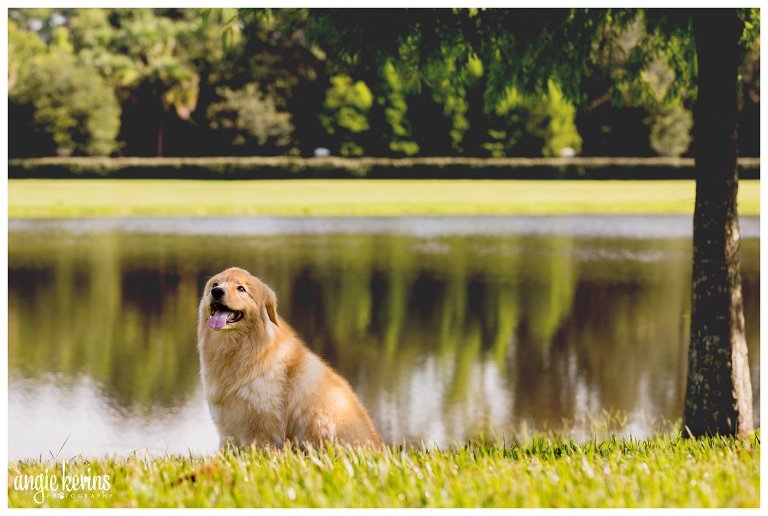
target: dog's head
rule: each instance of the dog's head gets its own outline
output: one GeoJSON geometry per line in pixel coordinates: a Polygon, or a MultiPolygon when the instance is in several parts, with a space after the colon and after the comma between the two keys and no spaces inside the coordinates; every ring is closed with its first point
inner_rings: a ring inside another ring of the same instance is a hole
{"type": "Polygon", "coordinates": [[[204,289],[200,305],[200,317],[201,325],[206,320],[208,329],[214,331],[227,331],[240,330],[248,332],[271,332],[270,324],[279,325],[276,310],[277,303],[275,294],[266,284],[243,269],[233,267],[223,271],[209,279],[204,289]]]}

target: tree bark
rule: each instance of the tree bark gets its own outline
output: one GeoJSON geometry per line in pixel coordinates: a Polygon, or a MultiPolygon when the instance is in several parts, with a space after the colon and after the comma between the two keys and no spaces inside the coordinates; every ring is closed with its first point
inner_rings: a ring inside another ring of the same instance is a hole
{"type": "Polygon", "coordinates": [[[688,357],[688,371],[683,426],[683,435],[744,435],[753,430],[751,385],[745,337],[740,267],[740,239],[737,210],[738,173],[737,168],[737,87],[738,45],[742,24],[735,9],[709,10],[695,12],[693,22],[698,61],[698,94],[695,113],[696,198],[694,219],[691,335],[688,357]]]}

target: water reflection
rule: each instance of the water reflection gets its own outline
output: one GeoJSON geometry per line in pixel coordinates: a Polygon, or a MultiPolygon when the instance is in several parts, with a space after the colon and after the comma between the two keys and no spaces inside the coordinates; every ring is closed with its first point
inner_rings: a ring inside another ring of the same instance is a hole
{"type": "MultiPolygon", "coordinates": [[[[94,222],[60,224],[19,222],[9,232],[10,457],[36,456],[54,450],[70,435],[66,451],[90,454],[148,448],[154,451],[211,451],[216,437],[201,398],[195,342],[195,318],[200,289],[209,275],[235,263],[252,271],[276,289],[280,312],[317,352],[348,378],[365,403],[382,435],[390,442],[425,441],[442,445],[488,431],[499,433],[522,426],[539,427],[607,409],[627,411],[633,436],[652,431],[640,415],[673,419],[681,415],[690,299],[690,246],[685,219],[675,219],[664,239],[635,234],[626,228],[652,226],[657,220],[592,219],[600,230],[542,231],[533,218],[534,230],[484,231],[482,224],[461,234],[374,230],[368,233],[321,231],[244,232],[231,237],[225,218],[208,230],[166,233],[179,220],[144,223],[149,232],[87,227],[94,222]]],[[[759,240],[750,237],[743,241],[743,273],[747,330],[756,412],[759,406],[759,240]]],[[[742,225],[755,228],[758,221],[747,219],[742,225]]]]}

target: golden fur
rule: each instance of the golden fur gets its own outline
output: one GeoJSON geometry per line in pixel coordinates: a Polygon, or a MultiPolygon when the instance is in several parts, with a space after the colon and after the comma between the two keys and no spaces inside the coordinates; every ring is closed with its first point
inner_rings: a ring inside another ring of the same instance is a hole
{"type": "Polygon", "coordinates": [[[367,413],[347,382],[307,348],[286,322],[276,314],[276,295],[268,286],[243,269],[230,268],[212,277],[206,284],[199,307],[198,344],[203,384],[210,411],[219,433],[221,447],[229,441],[238,446],[282,447],[287,440],[297,444],[320,444],[326,441],[357,445],[380,445],[380,440],[367,413]]]}

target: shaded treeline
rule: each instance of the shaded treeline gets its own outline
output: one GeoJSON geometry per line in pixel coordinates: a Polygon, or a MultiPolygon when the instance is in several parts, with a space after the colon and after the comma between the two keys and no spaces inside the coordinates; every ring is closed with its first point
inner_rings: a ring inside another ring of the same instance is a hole
{"type": "MultiPolygon", "coordinates": [[[[316,18],[307,9],[10,9],[9,14],[9,93],[10,153],[11,157],[58,155],[181,156],[222,155],[312,155],[316,148],[325,147],[335,156],[557,156],[563,154],[623,156],[686,155],[691,142],[691,97],[668,99],[649,109],[627,91],[619,103],[608,92],[612,77],[622,74],[629,51],[645,34],[642,20],[628,27],[609,27],[619,38],[593,55],[600,71],[585,82],[587,103],[577,108],[567,101],[554,81],[542,95],[522,95],[510,85],[493,103],[485,96],[488,78],[479,57],[455,63],[448,48],[444,62],[431,64],[414,77],[403,65],[418,51],[405,45],[397,51],[400,57],[351,77],[334,70],[323,48],[310,39],[316,18]],[[447,77],[458,74],[465,78],[460,89],[450,87],[447,77]]],[[[740,133],[742,155],[759,155],[759,47],[743,55],[740,133]]],[[[662,93],[672,73],[659,61],[647,64],[647,81],[662,93]]],[[[401,16],[434,16],[428,10],[394,11],[369,11],[382,19],[382,27],[401,16]]]]}
{"type": "MultiPolygon", "coordinates": [[[[119,406],[142,410],[181,404],[196,392],[199,382],[195,329],[200,289],[209,275],[234,264],[246,267],[275,288],[280,312],[314,348],[353,383],[386,435],[422,436],[426,427],[435,439],[522,423],[558,422],[607,409],[675,417],[682,406],[689,307],[690,247],[684,240],[577,239],[563,236],[447,237],[424,239],[401,236],[356,236],[208,237],[11,233],[9,240],[9,351],[11,376],[35,377],[47,373],[91,376],[119,406]]],[[[756,404],[759,399],[759,284],[758,241],[746,240],[743,245],[746,318],[756,404]]]]}

